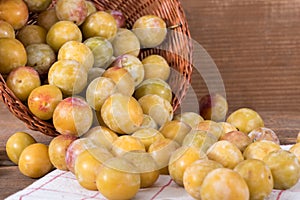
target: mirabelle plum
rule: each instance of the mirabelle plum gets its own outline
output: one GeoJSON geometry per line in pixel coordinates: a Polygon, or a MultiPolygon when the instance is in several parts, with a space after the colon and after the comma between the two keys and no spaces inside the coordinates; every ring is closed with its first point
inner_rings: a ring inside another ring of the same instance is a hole
{"type": "Polygon", "coordinates": [[[184,172],[188,166],[189,166],[194,162],[198,160],[208,159],[207,158],[207,157],[199,148],[183,146],[179,148],[174,152],[173,152],[170,158],[168,167],[171,178],[175,181],[178,185],[183,186],[183,178],[184,172]]]}
{"type": "Polygon", "coordinates": [[[52,170],[53,166],[49,158],[48,151],[48,146],[44,144],[40,143],[35,143],[26,147],[22,152],[19,159],[18,165],[20,172],[26,176],[33,178],[38,178],[43,176],[52,170]]]}
{"type": "Polygon", "coordinates": [[[162,133],[155,129],[151,128],[143,128],[145,129],[140,129],[134,132],[133,132],[132,136],[140,139],[144,145],[147,151],[150,145],[154,143],[154,142],[163,138],[165,137],[162,134],[162,133]]]}
{"type": "Polygon", "coordinates": [[[84,137],[89,138],[94,144],[98,146],[102,146],[108,149],[109,150],[111,150],[113,142],[118,138],[118,135],[114,132],[106,127],[100,126],[96,126],[91,129],[85,134],[84,133],[84,137]]]}
{"type": "Polygon", "coordinates": [[[82,35],[80,30],[78,26],[72,22],[68,21],[59,21],[54,24],[51,27],[48,31],[47,33],[46,40],[47,44],[48,44],[52,47],[55,52],[59,52],[58,51],[62,45],[68,41],[72,41],[72,40],[80,42],[82,41],[82,35]]]}
{"type": "Polygon", "coordinates": [[[88,104],[83,98],[77,97],[68,97],[61,101],[56,107],[53,114],[53,124],[56,130],[60,133],[64,135],[69,135],[80,136],[87,132],[91,126],[93,121],[93,115],[91,107],[88,104]]]}
{"type": "Polygon", "coordinates": [[[223,166],[219,163],[212,160],[198,160],[189,165],[184,172],[183,179],[183,184],[185,189],[193,198],[197,199],[201,199],[200,190],[201,192],[201,186],[206,175],[213,170],[218,168],[222,168],[223,166]]]}
{"type": "Polygon", "coordinates": [[[174,120],[177,120],[182,121],[187,124],[193,129],[197,128],[198,124],[202,121],[204,121],[204,120],[198,113],[192,112],[182,112],[184,113],[177,114],[174,116],[174,120]]]}
{"type": "Polygon", "coordinates": [[[142,188],[146,188],[151,186],[155,183],[159,176],[159,172],[157,163],[156,162],[151,156],[149,153],[141,151],[131,151],[126,153],[122,156],[122,157],[134,164],[137,168],[139,174],[140,172],[140,187],[142,188]]]}
{"type": "Polygon", "coordinates": [[[58,60],[75,60],[78,62],[85,68],[86,72],[87,72],[93,67],[94,61],[94,57],[92,52],[89,48],[89,47],[82,43],[77,41],[68,41],[62,45],[58,52],[58,60]]]}
{"type": "Polygon", "coordinates": [[[16,132],[8,138],[8,139],[5,146],[6,148],[6,152],[9,158],[13,163],[18,164],[19,158],[23,150],[28,146],[32,144],[36,143],[36,140],[29,134],[25,132],[16,132]]]}
{"type": "Polygon", "coordinates": [[[244,150],[243,155],[245,159],[251,159],[249,158],[263,160],[265,156],[267,156],[270,152],[281,149],[279,148],[281,147],[277,144],[271,141],[266,140],[262,140],[260,141],[254,142],[248,145],[246,149],[244,150]]]}
{"type": "Polygon", "coordinates": [[[159,127],[163,125],[165,122],[170,121],[172,120],[173,116],[173,110],[172,105],[168,101],[157,95],[153,94],[149,94],[140,98],[138,101],[140,104],[143,110],[144,114],[150,115],[155,121],[158,125],[159,127]]]}
{"type": "Polygon", "coordinates": [[[131,136],[125,135],[121,136],[120,136],[113,142],[112,147],[112,153],[116,156],[120,156],[126,153],[127,152],[137,150],[145,152],[146,151],[145,146],[141,140],[139,138],[131,136]]]}
{"type": "Polygon", "coordinates": [[[126,55],[122,55],[116,58],[114,62],[110,65],[116,67],[121,67],[125,69],[129,72],[132,77],[134,81],[134,86],[136,86],[140,84],[143,81],[144,77],[144,69],[143,65],[140,60],[136,57],[132,55],[128,54],[124,54],[126,55]]]}
{"type": "Polygon", "coordinates": [[[133,31],[137,36],[139,39],[142,46],[146,48],[151,48],[155,47],[159,45],[165,40],[167,33],[166,23],[160,17],[153,15],[145,15],[136,20],[133,26],[133,31]]]}
{"type": "Polygon", "coordinates": [[[134,97],[138,99],[148,94],[155,94],[160,96],[165,99],[171,103],[172,101],[172,91],[170,85],[166,82],[158,78],[151,78],[143,81],[135,88],[135,90],[134,97]]]}
{"type": "Polygon", "coordinates": [[[127,29],[121,28],[119,28],[117,32],[116,36],[112,42],[113,50],[115,58],[116,57],[126,54],[128,54],[132,55],[136,57],[139,55],[140,49],[140,44],[138,39],[135,34],[131,31],[127,29]]]}
{"type": "Polygon", "coordinates": [[[88,16],[87,18],[82,25],[82,31],[85,39],[95,36],[99,36],[109,40],[110,41],[112,41],[116,35],[117,31],[117,25],[116,21],[112,15],[106,12],[102,11],[97,11],[88,16]]]}
{"type": "Polygon", "coordinates": [[[25,65],[27,61],[27,56],[26,51],[22,43],[16,39],[12,38],[0,38],[0,58],[1,56],[0,63],[0,72],[3,76],[8,74],[14,69],[21,66],[25,66],[25,65]]]}
{"type": "Polygon", "coordinates": [[[46,43],[46,40],[47,30],[41,26],[37,25],[27,25],[20,29],[19,31],[16,36],[16,37],[25,47],[31,44],[35,44],[46,43]]]}
{"type": "Polygon", "coordinates": [[[240,150],[242,152],[246,149],[248,145],[252,143],[251,139],[247,135],[240,131],[232,131],[224,134],[218,139],[221,140],[226,140],[236,145],[240,150]]]}
{"type": "Polygon", "coordinates": [[[144,114],[143,115],[143,121],[139,129],[148,128],[152,128],[157,130],[158,128],[157,124],[156,123],[152,117],[148,115],[144,114]]]}
{"type": "Polygon", "coordinates": [[[173,121],[168,121],[163,124],[160,128],[159,130],[162,134],[165,137],[174,140],[179,144],[181,145],[182,144],[184,139],[186,136],[191,130],[190,126],[189,126],[183,122],[175,120],[171,120],[173,121]]]}
{"type": "Polygon", "coordinates": [[[169,162],[171,155],[174,151],[180,147],[180,145],[176,142],[173,140],[167,138],[163,138],[161,139],[156,141],[152,144],[149,147],[148,151],[150,154],[154,159],[158,165],[158,169],[160,170],[160,174],[169,174],[168,167],[169,162]]]}
{"type": "Polygon", "coordinates": [[[52,118],[53,114],[54,111],[59,102],[63,99],[62,93],[59,88],[53,85],[43,85],[34,89],[30,94],[27,100],[28,107],[29,109],[34,115],[43,120],[48,120],[52,118]]]}
{"type": "Polygon", "coordinates": [[[37,18],[37,24],[43,27],[48,31],[51,27],[53,25],[60,20],[57,18],[55,8],[49,8],[49,9],[44,11],[40,13],[39,14],[37,18]]]}
{"type": "Polygon", "coordinates": [[[244,158],[240,150],[233,144],[228,141],[225,140],[221,140],[213,144],[207,151],[207,157],[212,160],[216,161],[223,165],[224,167],[232,169],[238,164],[242,161],[244,160],[244,158]]]}
{"type": "Polygon", "coordinates": [[[237,110],[230,114],[226,121],[227,122],[235,126],[238,130],[244,132],[246,135],[254,129],[260,127],[264,127],[264,122],[260,115],[255,111],[251,109],[247,108],[241,108],[237,110]]]}
{"type": "Polygon", "coordinates": [[[77,25],[81,25],[85,20],[88,14],[88,8],[86,3],[85,0],[57,0],[55,8],[57,17],[60,21],[66,20],[64,21],[69,21],[73,22],[77,25]]]}
{"type": "Polygon", "coordinates": [[[124,158],[119,157],[115,157],[110,159],[103,163],[103,167],[100,169],[96,179],[96,185],[100,193],[104,196],[109,199],[121,200],[122,199],[132,199],[140,189],[140,174],[135,172],[139,171],[136,166],[129,161],[124,158]]]}
{"type": "Polygon", "coordinates": [[[143,119],[143,112],[141,107],[137,101],[132,97],[124,95],[120,93],[115,93],[106,99],[101,109],[101,115],[104,122],[110,129],[118,133],[123,134],[130,134],[137,130],[142,123],[143,119]]]}
{"type": "Polygon", "coordinates": [[[280,142],[278,137],[274,131],[272,129],[264,127],[260,127],[251,131],[248,135],[252,141],[267,140],[273,141],[274,142],[279,145],[280,145],[280,142]]]}
{"type": "Polygon", "coordinates": [[[248,187],[245,181],[239,173],[227,168],[217,168],[208,173],[204,179],[200,190],[200,195],[202,200],[212,200],[227,199],[244,200],[249,199],[249,195],[250,196],[248,187]]]}
{"type": "Polygon", "coordinates": [[[78,94],[86,87],[87,83],[87,73],[84,67],[78,62],[74,60],[59,60],[52,65],[49,70],[48,77],[48,81],[50,85],[54,85],[58,87],[62,91],[65,96],[69,96],[73,95],[78,94]]]}
{"type": "Polygon", "coordinates": [[[285,190],[290,188],[295,185],[299,181],[300,175],[300,166],[299,162],[297,158],[293,153],[280,149],[270,153],[263,158],[263,161],[270,167],[274,181],[274,189],[285,190]]]}
{"type": "Polygon", "coordinates": [[[0,20],[0,38],[15,38],[15,32],[12,26],[12,25],[7,22],[3,20],[0,20]]]}
{"type": "Polygon", "coordinates": [[[6,80],[6,84],[21,101],[26,101],[28,97],[32,91],[33,90],[41,85],[41,83],[39,75],[37,71],[31,67],[22,66],[17,68],[10,72],[6,80]]]}
{"type": "Polygon", "coordinates": [[[234,171],[238,172],[244,179],[246,182],[248,186],[250,194],[250,199],[256,200],[265,199],[272,191],[274,185],[273,181],[273,177],[270,169],[263,161],[255,159],[250,159],[243,161],[237,165],[234,169],[234,171]]]}
{"type": "Polygon", "coordinates": [[[168,63],[165,58],[159,55],[150,55],[143,59],[142,62],[144,66],[145,72],[145,79],[154,78],[159,78],[165,81],[168,80],[168,79],[170,75],[170,67],[168,63]]]}
{"type": "Polygon", "coordinates": [[[112,45],[107,39],[97,36],[93,37],[91,37],[85,40],[84,43],[84,44],[90,48],[93,54],[94,58],[94,63],[93,67],[100,67],[106,69],[109,62],[112,58],[113,54],[113,49],[112,45]]]}
{"type": "Polygon", "coordinates": [[[202,151],[206,153],[209,147],[213,145],[214,143],[218,141],[218,140],[215,136],[210,133],[206,131],[198,130],[191,130],[185,137],[182,143],[182,146],[193,146],[193,147],[201,149],[202,151]]]}
{"type": "Polygon", "coordinates": [[[38,12],[45,11],[49,6],[52,2],[51,0],[24,0],[26,3],[28,7],[29,11],[34,12],[38,12]]]}
{"type": "Polygon", "coordinates": [[[220,124],[214,121],[210,120],[203,120],[205,121],[200,121],[196,128],[194,129],[198,130],[202,130],[207,131],[214,135],[218,140],[222,134],[222,128],[220,124]]]}
{"type": "Polygon", "coordinates": [[[71,143],[77,139],[75,136],[65,135],[59,135],[54,138],[51,141],[49,145],[48,154],[49,152],[49,158],[54,167],[58,169],[66,171],[68,170],[66,162],[66,154],[67,150],[71,143]]]}

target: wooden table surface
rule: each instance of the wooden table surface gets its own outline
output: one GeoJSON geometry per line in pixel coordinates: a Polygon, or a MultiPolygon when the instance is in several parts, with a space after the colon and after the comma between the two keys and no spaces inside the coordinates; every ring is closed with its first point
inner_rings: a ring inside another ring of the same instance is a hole
{"type": "MultiPolygon", "coordinates": [[[[293,143],[300,129],[300,38],[300,2],[296,0],[279,0],[275,1],[263,0],[248,1],[244,0],[182,0],[182,5],[185,10],[193,40],[204,47],[216,64],[223,81],[229,106],[229,113],[240,107],[247,107],[252,108],[259,112],[265,121],[265,126],[274,130],[279,136],[282,144],[293,143]]],[[[8,160],[5,150],[5,144],[9,136],[18,131],[26,131],[33,135],[38,142],[49,143],[51,138],[27,129],[23,123],[9,113],[4,104],[0,101],[0,200],[31,184],[35,179],[27,178],[19,172],[17,167],[8,160]]],[[[208,92],[205,82],[198,71],[194,70],[192,77],[192,87],[199,98],[208,92]]],[[[192,105],[192,99],[188,95],[184,102],[192,105]]]]}

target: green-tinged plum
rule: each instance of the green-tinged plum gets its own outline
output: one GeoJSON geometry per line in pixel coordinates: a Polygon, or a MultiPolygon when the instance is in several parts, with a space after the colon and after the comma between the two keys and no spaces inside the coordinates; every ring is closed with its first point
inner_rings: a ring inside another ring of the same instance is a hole
{"type": "Polygon", "coordinates": [[[134,80],[130,73],[124,68],[118,67],[109,67],[102,75],[103,77],[110,78],[115,82],[117,89],[117,91],[125,95],[130,96],[134,93],[135,85],[134,80]]]}
{"type": "Polygon", "coordinates": [[[20,66],[25,66],[27,61],[27,56],[25,48],[21,42],[16,39],[12,38],[0,38],[0,58],[1,56],[0,63],[0,72],[3,76],[8,74],[14,69],[20,66]]]}
{"type": "Polygon", "coordinates": [[[37,18],[37,25],[39,25],[43,27],[48,31],[51,27],[53,25],[60,20],[57,18],[55,8],[51,8],[49,9],[48,9],[40,13],[39,14],[37,18]]]}
{"type": "Polygon", "coordinates": [[[292,153],[291,152],[280,149],[279,150],[269,153],[263,160],[269,167],[271,170],[274,182],[274,189],[282,190],[286,190],[292,187],[298,183],[300,176],[300,165],[298,160],[296,156],[292,153]]]}
{"type": "Polygon", "coordinates": [[[172,105],[168,101],[157,95],[153,94],[149,94],[140,98],[138,101],[140,104],[143,110],[144,114],[150,115],[155,121],[158,125],[159,127],[161,126],[168,121],[171,121],[173,117],[173,110],[172,105]]]}
{"type": "Polygon", "coordinates": [[[123,134],[130,134],[138,130],[143,120],[143,111],[141,107],[137,101],[133,97],[121,94],[122,93],[115,93],[108,97],[105,101],[101,108],[101,116],[105,124],[112,130],[118,133],[123,134]]]}
{"type": "Polygon", "coordinates": [[[222,128],[220,124],[214,121],[210,120],[203,120],[205,121],[200,121],[196,128],[194,129],[198,130],[202,130],[207,131],[214,135],[218,140],[222,134],[222,128]]]}
{"type": "Polygon", "coordinates": [[[11,24],[10,24],[7,22],[3,20],[0,20],[0,38],[15,38],[15,33],[14,29],[11,24]]]}
{"type": "Polygon", "coordinates": [[[215,94],[209,94],[205,95],[200,99],[199,104],[200,115],[206,120],[212,120],[217,122],[222,121],[224,121],[227,113],[228,111],[228,104],[226,99],[221,95],[217,93],[213,93],[215,94]]]}
{"type": "Polygon", "coordinates": [[[135,34],[131,31],[127,29],[123,28],[119,28],[117,32],[116,36],[112,42],[113,50],[115,58],[116,57],[126,54],[128,54],[132,55],[136,57],[139,55],[140,49],[140,44],[138,39],[135,34]]]}
{"type": "Polygon", "coordinates": [[[155,47],[159,45],[165,40],[167,33],[166,23],[165,23],[163,19],[157,16],[153,15],[145,15],[136,20],[133,26],[133,31],[139,39],[141,45],[146,48],[151,48],[155,47]]]}
{"type": "Polygon", "coordinates": [[[106,69],[108,65],[108,64],[112,58],[113,54],[113,49],[112,45],[107,39],[97,36],[93,37],[91,37],[85,40],[84,43],[84,44],[90,48],[93,54],[94,58],[94,63],[93,67],[97,67],[96,68],[100,67],[106,69]]]}
{"type": "Polygon", "coordinates": [[[29,11],[34,12],[39,12],[37,13],[44,11],[49,7],[52,2],[52,0],[24,0],[26,3],[28,7],[29,11]]]}
{"type": "Polygon", "coordinates": [[[54,111],[59,102],[63,99],[62,93],[59,88],[53,85],[43,85],[34,89],[30,94],[27,100],[28,107],[31,112],[37,117],[43,120],[48,120],[52,118],[53,114],[54,111]]]}
{"type": "Polygon", "coordinates": [[[17,68],[10,72],[6,80],[6,84],[21,101],[26,101],[32,90],[40,86],[41,84],[40,78],[38,72],[34,69],[32,67],[22,66],[17,68]]]}
{"type": "Polygon", "coordinates": [[[181,145],[182,144],[184,139],[189,132],[191,131],[191,127],[183,122],[175,120],[171,120],[173,121],[168,121],[163,124],[160,128],[159,130],[162,134],[165,137],[171,139],[175,141],[179,144],[181,145]]]}
{"type": "Polygon", "coordinates": [[[98,111],[100,111],[103,104],[106,99],[111,95],[117,92],[117,90],[116,85],[112,79],[104,77],[99,77],[95,79],[88,85],[86,92],[86,99],[90,106],[94,109],[98,111]]]}
{"type": "Polygon", "coordinates": [[[113,142],[118,138],[118,135],[114,132],[108,128],[103,126],[96,126],[91,129],[85,134],[84,133],[84,137],[89,138],[94,144],[98,146],[102,146],[106,148],[110,151],[112,147],[113,142]]]}
{"type": "Polygon", "coordinates": [[[17,30],[23,27],[27,22],[29,17],[29,13],[28,8],[25,2],[21,0],[1,0],[0,3],[0,20],[2,20],[6,21],[13,26],[14,29],[17,30]]]}
{"type": "Polygon", "coordinates": [[[144,66],[145,72],[145,79],[154,78],[159,78],[165,81],[168,80],[168,79],[170,75],[170,67],[168,63],[165,58],[159,55],[150,55],[143,59],[142,62],[144,66]]]}
{"type": "Polygon", "coordinates": [[[244,158],[241,151],[235,145],[230,142],[225,140],[220,140],[222,141],[218,141],[211,146],[207,151],[207,157],[211,160],[218,162],[227,168],[232,169],[238,164],[242,161],[244,160],[244,158]]]}
{"type": "Polygon", "coordinates": [[[171,103],[172,101],[172,91],[170,85],[166,82],[158,78],[150,78],[152,79],[147,79],[143,81],[135,88],[135,92],[134,94],[135,98],[139,99],[143,96],[147,95],[148,94],[155,94],[160,96],[165,99],[171,103]]]}
{"type": "Polygon", "coordinates": [[[298,158],[299,162],[300,162],[300,143],[295,143],[297,144],[292,145],[289,150],[290,152],[294,153],[297,158],[298,158]]]}
{"type": "Polygon", "coordinates": [[[50,141],[48,152],[49,154],[49,158],[51,162],[54,167],[61,170],[68,171],[67,165],[66,162],[66,154],[67,150],[71,143],[75,141],[77,138],[78,137],[67,135],[58,135],[50,141]]]}
{"type": "Polygon", "coordinates": [[[82,43],[78,41],[69,41],[65,43],[64,43],[59,50],[57,56],[58,60],[75,60],[81,64],[87,72],[93,67],[94,63],[94,57],[92,52],[89,47],[82,43]]]}
{"type": "Polygon", "coordinates": [[[269,196],[273,189],[274,184],[273,181],[273,177],[270,169],[263,161],[254,159],[249,159],[244,161],[243,161],[237,165],[234,169],[234,171],[238,172],[244,179],[246,182],[248,186],[250,194],[250,199],[253,200],[262,200],[269,196]]]}
{"type": "Polygon", "coordinates": [[[132,55],[128,54],[126,54],[121,56],[120,56],[117,58],[115,60],[111,65],[111,66],[116,67],[120,67],[125,69],[129,72],[132,77],[134,81],[134,85],[135,87],[141,83],[143,81],[144,77],[144,69],[143,65],[140,60],[136,57],[132,55]]]}
{"type": "Polygon", "coordinates": [[[23,150],[28,146],[32,144],[36,143],[36,140],[29,134],[25,132],[16,132],[8,138],[8,139],[5,146],[7,155],[10,160],[17,165],[19,161],[19,158],[23,150]]]}
{"type": "Polygon", "coordinates": [[[85,0],[57,0],[55,7],[57,18],[61,21],[69,21],[73,22],[77,25],[79,26],[80,25],[84,22],[88,14],[88,8],[85,0]]]}
{"type": "Polygon", "coordinates": [[[68,21],[59,21],[54,24],[51,27],[48,31],[47,33],[46,40],[47,44],[48,44],[52,47],[55,52],[59,52],[58,51],[63,44],[69,41],[76,41],[81,42],[82,40],[82,34],[79,28],[75,23],[68,21]]]}
{"type": "Polygon", "coordinates": [[[47,78],[48,73],[49,69],[56,60],[56,55],[52,48],[49,45],[45,44],[31,44],[26,47],[27,59],[27,66],[30,66],[34,68],[39,74],[42,80],[47,78]]]}
{"type": "Polygon", "coordinates": [[[78,62],[74,60],[59,60],[52,65],[49,70],[48,77],[49,84],[57,86],[63,92],[64,96],[69,96],[80,93],[86,86],[87,84],[87,73],[84,67],[78,62]]]}
{"type": "Polygon", "coordinates": [[[87,84],[88,85],[95,79],[101,77],[105,70],[106,69],[100,68],[92,68],[88,71],[88,75],[87,84]]]}
{"type": "Polygon", "coordinates": [[[177,114],[174,116],[174,120],[182,121],[183,122],[189,125],[192,129],[196,129],[197,128],[199,123],[204,120],[198,113],[192,112],[182,112],[184,113],[177,114]]]}
{"type": "Polygon", "coordinates": [[[82,30],[84,38],[89,38],[95,36],[99,36],[109,40],[110,41],[112,41],[116,35],[117,31],[117,25],[116,21],[112,15],[106,12],[102,11],[97,11],[88,16],[87,18],[82,25],[82,30]]]}
{"type": "Polygon", "coordinates": [[[92,124],[93,120],[93,115],[91,107],[88,104],[83,98],[77,97],[68,97],[61,101],[56,107],[53,114],[53,124],[56,130],[60,133],[64,135],[72,135],[77,137],[82,135],[87,132],[90,128],[92,124]]]}
{"type": "Polygon", "coordinates": [[[235,126],[238,130],[243,132],[246,134],[247,134],[253,130],[253,129],[261,127],[264,127],[264,122],[260,115],[255,111],[251,109],[247,108],[241,108],[237,110],[230,114],[226,121],[227,122],[235,126]]]}

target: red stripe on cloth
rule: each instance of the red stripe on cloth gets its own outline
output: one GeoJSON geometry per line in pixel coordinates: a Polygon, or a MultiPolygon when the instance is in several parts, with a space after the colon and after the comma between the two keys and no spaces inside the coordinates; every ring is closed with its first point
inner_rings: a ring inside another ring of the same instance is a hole
{"type": "Polygon", "coordinates": [[[172,183],[172,179],[170,178],[169,182],[167,183],[163,186],[162,185],[161,189],[150,199],[153,200],[167,187],[172,183]]]}
{"type": "Polygon", "coordinates": [[[284,190],[281,190],[278,195],[276,199],[276,200],[280,200],[282,193],[283,195],[284,190]]]}
{"type": "Polygon", "coordinates": [[[53,181],[59,177],[67,173],[67,171],[65,171],[55,176],[51,179],[46,182],[33,190],[27,193],[20,196],[19,200],[21,200],[25,197],[28,196],[34,192],[40,189],[44,186],[53,181]]]}

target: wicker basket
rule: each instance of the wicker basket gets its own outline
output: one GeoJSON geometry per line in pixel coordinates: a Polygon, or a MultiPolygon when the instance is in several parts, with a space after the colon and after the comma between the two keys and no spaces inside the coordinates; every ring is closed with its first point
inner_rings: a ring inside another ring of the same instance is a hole
{"type": "MultiPolygon", "coordinates": [[[[158,54],[166,58],[171,67],[175,69],[176,73],[171,73],[169,83],[171,86],[174,96],[172,104],[175,111],[178,108],[186,92],[191,79],[192,67],[192,44],[190,38],[190,34],[182,6],[178,0],[138,0],[93,0],[98,10],[118,10],[124,13],[127,20],[127,28],[131,29],[134,22],[140,17],[147,14],[152,14],[157,15],[166,21],[168,27],[173,27],[173,30],[169,32],[165,41],[159,48],[147,49],[142,49],[140,55],[140,59],[152,54],[158,54]]],[[[0,94],[4,102],[10,111],[18,118],[24,122],[29,129],[37,131],[49,136],[56,136],[60,134],[55,129],[51,121],[43,121],[36,117],[29,111],[28,107],[19,100],[7,86],[2,75],[0,75],[0,94]]],[[[29,19],[28,24],[34,24],[36,21],[36,14],[32,14],[29,19]]],[[[56,1],[54,0],[51,6],[54,5],[56,1]]]]}

